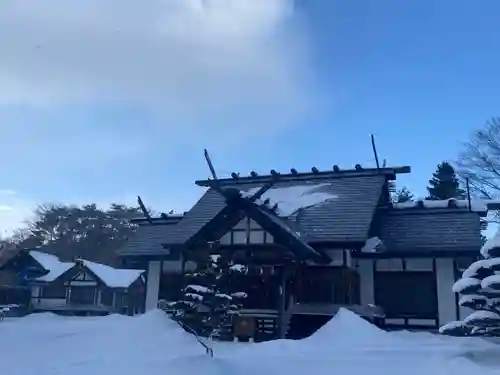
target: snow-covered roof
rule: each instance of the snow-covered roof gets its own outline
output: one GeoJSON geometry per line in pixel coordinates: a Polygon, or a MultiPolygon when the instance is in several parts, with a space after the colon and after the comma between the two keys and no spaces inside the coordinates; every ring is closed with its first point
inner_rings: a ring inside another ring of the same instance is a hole
{"type": "Polygon", "coordinates": [[[490,258],[490,251],[495,248],[500,248],[500,231],[497,231],[497,233],[489,239],[487,241],[482,247],[480,251],[481,255],[485,258],[490,258]]]}
{"type": "Polygon", "coordinates": [[[111,288],[127,288],[141,276],[145,272],[144,270],[130,269],[119,269],[106,265],[85,260],[79,258],[79,261],[100,279],[106,285],[111,288]]]}
{"type": "MultiPolygon", "coordinates": [[[[454,202],[456,207],[461,208],[469,208],[469,200],[461,200],[452,198],[445,200],[420,200],[410,201],[398,203],[393,203],[393,208],[400,209],[404,209],[420,207],[418,206],[422,204],[424,208],[438,209],[439,208],[448,208],[451,200],[454,202]]],[[[487,205],[488,201],[486,200],[471,200],[470,203],[472,211],[477,212],[486,212],[488,209],[487,205]]]]}
{"type": "MultiPolygon", "coordinates": [[[[105,265],[81,259],[78,260],[98,277],[105,284],[111,288],[127,288],[145,272],[144,270],[126,269],[118,269],[105,265]]],[[[37,281],[52,282],[76,265],[76,262],[65,262],[60,260],[57,256],[43,252],[34,250],[30,250],[29,255],[43,267],[48,273],[40,277],[33,279],[37,281]]]]}
{"type": "MultiPolygon", "coordinates": [[[[308,208],[337,198],[337,196],[328,191],[322,191],[322,188],[327,187],[329,184],[305,184],[303,185],[279,187],[271,188],[263,194],[258,203],[264,203],[264,201],[269,200],[269,206],[279,205],[276,212],[279,216],[288,217],[296,213],[301,209],[308,208]]],[[[241,193],[243,197],[249,197],[256,193],[261,187],[255,187],[241,193]]]]}
{"type": "Polygon", "coordinates": [[[46,275],[36,278],[37,281],[50,282],[54,281],[71,268],[75,266],[75,262],[64,262],[60,260],[57,256],[50,254],[34,250],[30,250],[29,255],[42,266],[45,270],[49,271],[46,275]]]}

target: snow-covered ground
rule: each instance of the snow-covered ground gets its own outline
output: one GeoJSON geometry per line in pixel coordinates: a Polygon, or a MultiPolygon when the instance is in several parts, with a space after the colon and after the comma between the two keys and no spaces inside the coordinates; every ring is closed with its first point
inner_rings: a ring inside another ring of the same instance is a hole
{"type": "Polygon", "coordinates": [[[154,311],[139,317],[112,316],[92,318],[61,317],[49,314],[32,315],[24,318],[9,318],[0,323],[0,373],[11,375],[140,375],[201,375],[302,374],[327,375],[335,374],[434,375],[449,374],[457,375],[477,373],[483,375],[500,373],[500,346],[479,338],[454,338],[426,333],[395,332],[389,333],[380,330],[346,310],[341,310],[334,319],[308,339],[297,341],[281,340],[258,344],[213,343],[215,358],[210,358],[192,336],[188,335],[160,311],[154,311]]]}

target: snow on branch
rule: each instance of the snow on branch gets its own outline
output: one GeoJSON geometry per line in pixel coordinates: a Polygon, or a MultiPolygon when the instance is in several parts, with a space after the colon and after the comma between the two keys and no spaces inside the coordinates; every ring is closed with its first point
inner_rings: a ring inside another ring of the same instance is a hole
{"type": "Polygon", "coordinates": [[[465,278],[474,277],[478,276],[479,272],[482,270],[500,270],[500,258],[492,258],[490,259],[482,259],[477,261],[473,263],[463,272],[462,277],[465,278]]]}
{"type": "Polygon", "coordinates": [[[500,274],[495,274],[484,278],[481,282],[481,288],[486,289],[490,288],[496,290],[500,289],[500,274]]]}
{"type": "Polygon", "coordinates": [[[488,240],[483,246],[480,251],[481,255],[486,259],[496,257],[500,255],[500,236],[498,232],[497,234],[488,240]],[[498,254],[493,254],[491,253],[495,252],[498,254]]]}
{"type": "Polygon", "coordinates": [[[463,322],[459,321],[453,321],[444,325],[439,328],[439,333],[444,334],[450,332],[450,331],[454,331],[458,329],[463,329],[465,325],[464,324],[463,322]]]}
{"type": "Polygon", "coordinates": [[[458,303],[460,306],[467,307],[471,307],[476,306],[480,304],[485,305],[487,301],[487,297],[480,295],[465,295],[460,298],[460,299],[458,303]]]}
{"type": "Polygon", "coordinates": [[[461,294],[459,305],[475,310],[461,322],[453,322],[443,325],[439,331],[440,333],[454,336],[500,336],[500,232],[486,242],[479,253],[485,258],[472,263],[463,273],[462,278],[455,282],[452,288],[452,292],[461,294]]]}
{"type": "Polygon", "coordinates": [[[185,286],[181,290],[181,295],[178,300],[169,304],[168,313],[170,317],[184,327],[187,331],[196,335],[213,338],[222,336],[231,328],[233,317],[238,315],[242,305],[241,300],[247,297],[245,292],[234,290],[235,280],[246,272],[246,266],[239,264],[233,264],[223,255],[215,257],[209,255],[205,261],[199,261],[195,271],[184,275],[185,286]]]}
{"type": "Polygon", "coordinates": [[[247,271],[247,267],[245,265],[239,264],[235,264],[230,266],[230,271],[235,272],[245,273],[247,271]]]}
{"type": "Polygon", "coordinates": [[[469,291],[474,291],[474,292],[480,289],[481,285],[481,281],[475,278],[470,277],[468,278],[463,278],[454,283],[452,290],[455,293],[465,293],[469,291]]]}
{"type": "Polygon", "coordinates": [[[189,291],[189,290],[200,293],[213,293],[213,289],[200,285],[188,285],[185,287],[185,291],[189,291]]]}
{"type": "Polygon", "coordinates": [[[464,323],[468,325],[488,325],[492,323],[496,324],[500,323],[500,315],[496,312],[485,310],[479,310],[472,313],[464,319],[464,323]]]}

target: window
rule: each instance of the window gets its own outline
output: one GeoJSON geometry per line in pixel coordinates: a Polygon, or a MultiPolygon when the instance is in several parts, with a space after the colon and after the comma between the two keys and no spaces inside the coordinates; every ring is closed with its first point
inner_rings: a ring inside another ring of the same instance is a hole
{"type": "Polygon", "coordinates": [[[260,230],[252,230],[251,232],[250,230],[250,235],[249,242],[253,244],[260,244],[264,243],[264,231],[260,230]]]}
{"type": "Polygon", "coordinates": [[[389,272],[375,272],[374,282],[375,292],[375,303],[384,309],[388,318],[412,318],[433,319],[437,317],[438,312],[436,282],[434,272],[413,272],[407,271],[403,272],[391,271],[389,272]]]}
{"type": "Polygon", "coordinates": [[[220,240],[220,244],[227,245],[231,244],[231,232],[227,232],[220,240]]]}
{"type": "Polygon", "coordinates": [[[113,304],[113,294],[114,294],[113,290],[108,289],[105,289],[101,290],[101,304],[108,306],[112,306],[113,304]]]}
{"type": "Polygon", "coordinates": [[[247,242],[247,232],[245,231],[235,231],[237,230],[233,231],[233,244],[246,244],[247,242]]]}
{"type": "Polygon", "coordinates": [[[46,286],[42,287],[41,297],[44,298],[65,299],[66,297],[66,288],[64,285],[58,284],[51,284],[46,286]]]}
{"type": "Polygon", "coordinates": [[[77,286],[75,287],[71,287],[70,302],[77,304],[89,304],[93,305],[96,291],[96,287],[84,286],[77,286]]]}
{"type": "Polygon", "coordinates": [[[296,281],[296,301],[300,303],[332,303],[334,300],[334,287],[333,278],[335,273],[335,269],[327,267],[312,267],[310,268],[302,269],[296,281]]]}

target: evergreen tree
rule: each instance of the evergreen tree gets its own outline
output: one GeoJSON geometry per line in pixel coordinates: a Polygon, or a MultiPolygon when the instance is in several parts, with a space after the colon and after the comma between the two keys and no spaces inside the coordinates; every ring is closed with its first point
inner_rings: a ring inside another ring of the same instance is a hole
{"type": "Polygon", "coordinates": [[[233,283],[237,277],[243,276],[246,271],[246,267],[239,264],[231,264],[224,256],[220,256],[215,260],[211,257],[197,264],[197,268],[194,272],[185,274],[185,285],[181,298],[177,301],[170,303],[168,307],[169,316],[190,332],[205,337],[218,337],[224,328],[231,325],[234,317],[240,313],[242,299],[246,298],[246,293],[234,291],[233,283]]]}
{"type": "Polygon", "coordinates": [[[471,308],[475,311],[468,316],[462,321],[451,322],[445,325],[440,328],[440,333],[455,336],[500,336],[500,232],[485,243],[481,250],[481,255],[485,258],[472,263],[463,273],[462,278],[455,283],[452,291],[461,295],[459,302],[460,306],[471,308]]]}
{"type": "Polygon", "coordinates": [[[452,198],[463,199],[465,198],[466,194],[464,190],[460,188],[460,184],[454,168],[449,162],[442,162],[437,166],[437,170],[433,173],[433,177],[429,181],[429,185],[427,188],[429,195],[426,199],[429,200],[444,200],[452,198]]]}
{"type": "Polygon", "coordinates": [[[394,202],[397,203],[402,203],[406,202],[411,201],[414,199],[414,195],[405,187],[402,188],[396,191],[394,198],[394,202]]]}

